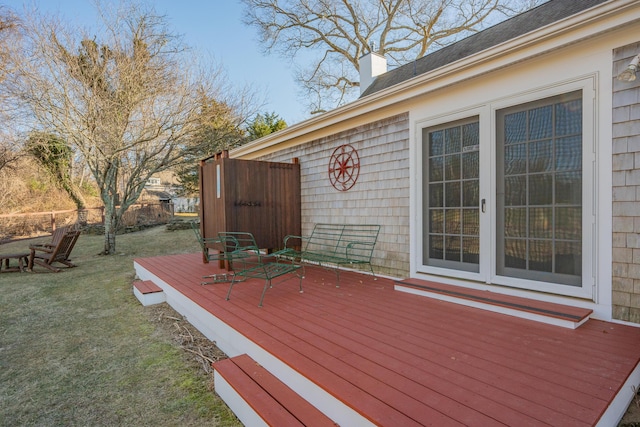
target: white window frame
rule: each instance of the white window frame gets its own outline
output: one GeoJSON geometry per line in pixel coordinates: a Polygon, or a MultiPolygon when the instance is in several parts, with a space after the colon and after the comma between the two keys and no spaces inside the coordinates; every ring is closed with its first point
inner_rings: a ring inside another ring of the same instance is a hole
{"type": "Polygon", "coordinates": [[[416,273],[440,276],[444,282],[453,283],[460,279],[564,296],[595,300],[597,295],[596,286],[598,250],[597,239],[598,234],[596,216],[597,212],[598,188],[596,180],[598,168],[597,157],[597,125],[598,121],[597,98],[597,75],[588,75],[490,101],[484,104],[446,113],[416,121],[414,125],[416,170],[415,213],[415,224],[420,232],[416,233],[415,252],[413,259],[416,273]],[[571,92],[582,90],[583,128],[582,239],[582,286],[572,286],[497,275],[496,262],[496,190],[497,186],[496,161],[497,132],[496,125],[497,111],[571,92]],[[487,199],[487,212],[480,214],[480,235],[481,247],[479,273],[428,266],[423,264],[423,217],[422,176],[424,172],[422,165],[423,151],[422,130],[473,117],[479,117],[480,147],[480,200],[487,199]]]}
{"type": "MultiPolygon", "coordinates": [[[[422,186],[424,181],[422,174],[426,172],[422,166],[423,152],[422,130],[478,116],[479,125],[480,160],[480,170],[487,166],[487,150],[483,147],[488,147],[489,139],[488,127],[484,124],[489,118],[490,110],[484,106],[480,106],[430,118],[416,122],[416,132],[417,140],[415,157],[419,165],[418,170],[420,171],[416,181],[420,187],[416,194],[416,222],[421,232],[417,238],[415,262],[419,273],[423,273],[440,276],[475,281],[486,281],[487,274],[483,269],[483,262],[485,263],[486,254],[480,253],[479,272],[449,269],[442,267],[428,266],[423,264],[423,229],[424,219],[422,186]]],[[[487,216],[480,213],[480,242],[490,237],[488,227],[487,216]]],[[[488,185],[480,179],[480,199],[488,192],[488,185]]]]}
{"type": "MultiPolygon", "coordinates": [[[[595,83],[595,76],[567,82],[543,89],[530,92],[491,103],[492,129],[492,137],[495,160],[496,140],[497,136],[496,119],[498,111],[546,98],[557,96],[578,90],[582,91],[583,125],[583,152],[582,164],[583,172],[582,195],[582,286],[577,287],[497,275],[496,264],[492,259],[490,282],[495,284],[549,293],[589,299],[594,299],[595,270],[588,268],[596,265],[596,212],[597,188],[595,180],[597,169],[595,127],[597,120],[595,83]]],[[[493,197],[492,201],[492,224],[496,224],[497,208],[493,197]]],[[[496,193],[497,179],[494,166],[492,177],[492,194],[496,193]]],[[[491,244],[493,254],[496,249],[496,235],[494,232],[491,244]]]]}

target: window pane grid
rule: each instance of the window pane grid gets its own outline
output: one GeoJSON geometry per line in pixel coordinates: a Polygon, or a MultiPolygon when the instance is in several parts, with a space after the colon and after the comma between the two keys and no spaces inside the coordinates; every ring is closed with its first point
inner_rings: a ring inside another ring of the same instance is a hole
{"type": "Polygon", "coordinates": [[[503,160],[500,166],[504,196],[502,204],[502,222],[499,229],[503,234],[503,267],[532,272],[581,276],[582,207],[582,121],[581,100],[562,101],[554,100],[544,104],[514,112],[505,112],[503,118],[503,160]]]}
{"type": "Polygon", "coordinates": [[[479,265],[479,122],[474,122],[452,126],[448,126],[438,130],[425,131],[426,143],[425,164],[428,169],[425,175],[429,178],[425,185],[426,192],[425,203],[428,223],[425,228],[428,232],[424,263],[428,264],[438,260],[447,263],[464,263],[479,265]]]}

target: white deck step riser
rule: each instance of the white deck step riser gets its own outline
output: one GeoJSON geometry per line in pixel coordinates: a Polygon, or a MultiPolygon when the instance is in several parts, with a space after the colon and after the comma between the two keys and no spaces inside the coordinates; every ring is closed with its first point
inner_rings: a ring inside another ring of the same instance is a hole
{"type": "Polygon", "coordinates": [[[166,296],[164,292],[159,292],[145,293],[141,292],[134,284],[133,289],[134,294],[143,306],[148,306],[162,303],[166,301],[166,296]]]}
{"type": "Polygon", "coordinates": [[[254,411],[250,404],[246,402],[244,398],[234,389],[224,377],[214,370],[214,385],[216,393],[220,396],[238,418],[245,426],[266,427],[270,427],[268,423],[258,415],[258,413],[254,411]]]}

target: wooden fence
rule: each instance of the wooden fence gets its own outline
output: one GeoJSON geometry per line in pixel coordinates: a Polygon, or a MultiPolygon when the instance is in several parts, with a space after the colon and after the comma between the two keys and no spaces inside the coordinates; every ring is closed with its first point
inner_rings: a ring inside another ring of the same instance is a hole
{"type": "MultiPolygon", "coordinates": [[[[50,234],[58,227],[74,224],[78,224],[90,226],[96,226],[104,224],[104,207],[95,207],[82,210],[64,210],[28,213],[0,214],[0,244],[10,241],[36,237],[50,234]]],[[[122,227],[131,227],[137,225],[159,224],[169,222],[173,216],[173,205],[169,203],[143,203],[132,205],[122,217],[122,227]]]]}

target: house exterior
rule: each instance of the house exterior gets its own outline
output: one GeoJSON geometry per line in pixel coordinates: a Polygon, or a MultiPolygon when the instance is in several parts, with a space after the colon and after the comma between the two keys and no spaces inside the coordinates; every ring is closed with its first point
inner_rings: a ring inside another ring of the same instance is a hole
{"type": "Polygon", "coordinates": [[[173,212],[182,213],[192,213],[197,212],[197,208],[199,203],[199,197],[187,197],[179,196],[178,194],[182,187],[178,182],[175,175],[172,171],[165,171],[148,179],[140,198],[140,201],[157,201],[173,204],[173,212]]]}
{"type": "Polygon", "coordinates": [[[401,278],[409,277],[593,309],[595,318],[640,324],[640,81],[619,81],[616,77],[640,51],[640,0],[552,0],[536,8],[392,71],[361,79],[370,82],[358,100],[231,151],[230,157],[286,162],[298,157],[301,169],[303,235],[309,233],[317,222],[382,224],[373,261],[375,272],[401,278]]]}

